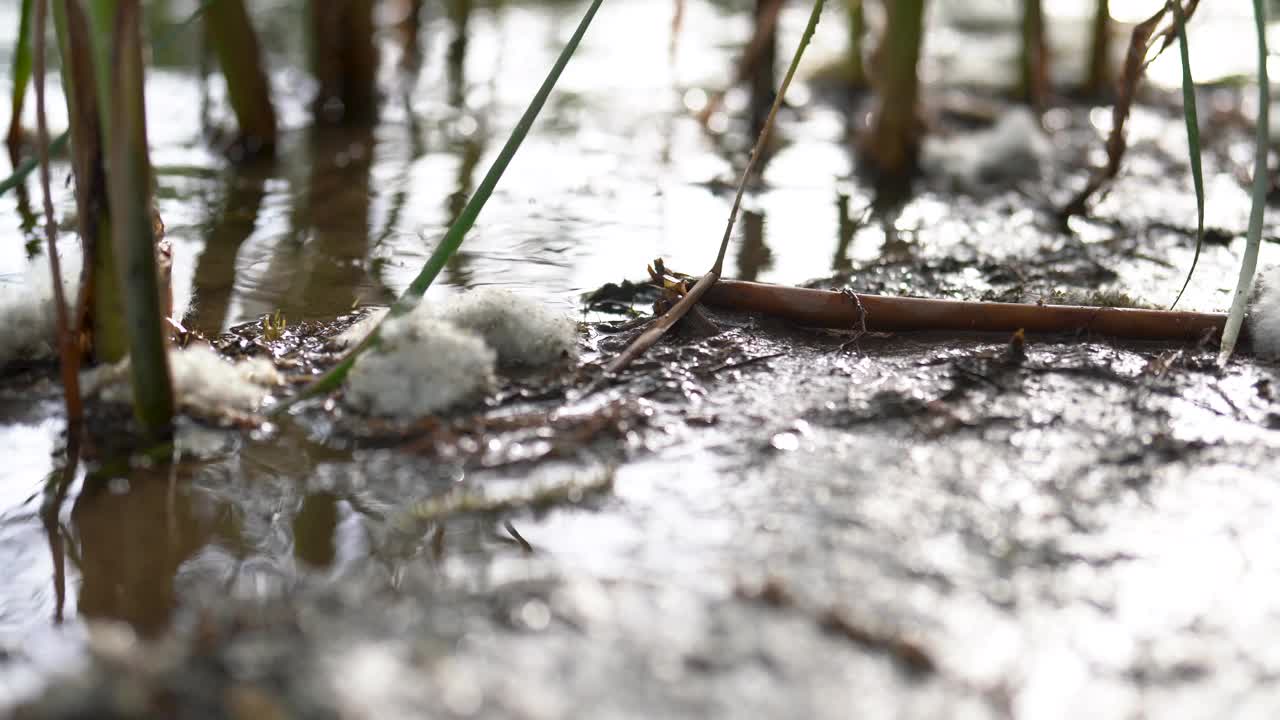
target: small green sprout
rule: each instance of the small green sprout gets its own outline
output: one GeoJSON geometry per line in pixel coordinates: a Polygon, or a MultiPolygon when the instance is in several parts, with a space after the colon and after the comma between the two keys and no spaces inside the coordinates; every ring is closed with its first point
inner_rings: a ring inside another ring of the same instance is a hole
{"type": "Polygon", "coordinates": [[[287,326],[287,319],[282,310],[278,309],[274,313],[264,316],[262,320],[262,338],[267,342],[274,342],[280,339],[283,335],[287,326]]]}

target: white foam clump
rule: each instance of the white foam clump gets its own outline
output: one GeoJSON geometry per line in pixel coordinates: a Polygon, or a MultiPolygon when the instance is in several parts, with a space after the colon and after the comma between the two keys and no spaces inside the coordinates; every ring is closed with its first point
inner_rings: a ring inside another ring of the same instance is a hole
{"type": "Polygon", "coordinates": [[[489,389],[493,383],[496,355],[481,338],[432,316],[424,305],[411,312],[388,320],[383,324],[378,345],[360,356],[347,376],[346,401],[358,409],[378,415],[412,417],[428,415],[476,398],[489,389]]]}
{"type": "Polygon", "coordinates": [[[944,176],[960,189],[969,190],[981,189],[997,182],[1038,177],[1043,163],[1051,153],[1051,148],[1030,111],[1024,108],[1014,108],[1004,113],[993,126],[984,130],[946,137],[926,137],[921,151],[921,166],[927,172],[944,176]]]}
{"type": "MultiPolygon", "coordinates": [[[[0,282],[0,367],[16,360],[44,360],[56,356],[56,314],[51,273],[46,256],[42,255],[29,263],[20,282],[0,282]]],[[[60,257],[64,298],[68,305],[74,305],[78,289],[82,260],[80,252],[61,252],[60,257]]]]}
{"type": "Polygon", "coordinates": [[[1280,358],[1280,266],[1275,266],[1261,273],[1260,287],[1249,316],[1249,323],[1254,351],[1258,354],[1280,358]]]}
{"type": "Polygon", "coordinates": [[[501,365],[537,367],[549,365],[577,355],[577,325],[572,318],[555,312],[534,300],[498,288],[480,288],[456,296],[448,301],[433,314],[461,329],[477,333],[496,353],[501,365]]]}
{"type": "MultiPolygon", "coordinates": [[[[378,344],[358,358],[347,379],[346,399],[354,408],[379,415],[420,418],[473,400],[493,387],[497,365],[535,367],[553,365],[577,353],[577,324],[569,317],[554,312],[535,301],[501,289],[479,289],[463,293],[436,307],[423,303],[405,315],[385,320],[378,344]]],[[[371,332],[384,315],[375,311],[334,339],[333,344],[342,347],[353,346],[371,332]]]]}
{"type": "MultiPolygon", "coordinates": [[[[271,362],[263,358],[247,358],[232,362],[224,358],[208,345],[193,345],[182,349],[170,349],[168,356],[176,403],[182,408],[202,414],[218,416],[228,413],[250,413],[258,410],[273,387],[282,383],[282,377],[271,362]]],[[[116,364],[87,371],[84,377],[85,392],[111,402],[130,402],[129,362],[127,358],[116,364]]]]}

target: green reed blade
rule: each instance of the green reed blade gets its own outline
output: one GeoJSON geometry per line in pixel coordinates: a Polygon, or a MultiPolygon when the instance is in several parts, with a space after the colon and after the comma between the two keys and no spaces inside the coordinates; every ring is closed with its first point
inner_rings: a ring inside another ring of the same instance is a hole
{"type": "Polygon", "coordinates": [[[1221,366],[1228,361],[1234,349],[1242,326],[1256,268],[1260,245],[1268,185],[1267,159],[1269,147],[1269,113],[1270,95],[1267,68],[1266,23],[1266,0],[1253,0],[1258,56],[1258,112],[1256,120],[1255,164],[1251,196],[1252,204],[1247,234],[1246,250],[1242,261],[1235,293],[1224,331],[1218,361],[1221,366]]]}
{"type": "Polygon", "coordinates": [[[31,78],[32,70],[32,45],[31,38],[32,4],[31,0],[22,0],[20,12],[20,23],[13,52],[12,75],[13,88],[11,104],[11,120],[7,138],[9,143],[14,143],[21,134],[21,118],[26,90],[31,78]]]}
{"type": "MultiPolygon", "coordinates": [[[[456,253],[519,147],[527,135],[565,67],[574,54],[603,0],[593,0],[526,110],[514,128],[502,149],[462,211],[450,227],[419,273],[392,307],[387,317],[403,315],[413,309],[452,256],[456,253]]],[[[337,365],[289,400],[276,406],[271,410],[272,414],[282,411],[300,400],[337,389],[345,379],[357,357],[375,343],[381,327],[381,323],[365,339],[350,351],[337,365]]]]}
{"type": "Polygon", "coordinates": [[[391,315],[403,314],[414,307],[442,269],[457,250],[495,188],[502,175],[532,126],[565,66],[572,57],[602,1],[594,0],[585,13],[576,30],[560,54],[551,70],[473,195],[420,272],[392,308],[391,315]]]}
{"type": "MultiPolygon", "coordinates": [[[[162,48],[172,42],[197,19],[217,0],[206,0],[189,15],[189,16],[172,27],[165,36],[158,39],[152,46],[153,51],[162,48]]],[[[28,158],[16,166],[10,176],[0,181],[0,195],[22,184],[37,167],[36,158],[28,158]]],[[[70,131],[66,130],[50,143],[49,152],[54,155],[62,153],[69,141],[70,131]]],[[[18,81],[17,58],[21,45],[15,51],[15,98],[18,91],[18,81]]],[[[24,0],[23,29],[27,26],[25,3],[30,0],[24,0]]],[[[26,34],[20,28],[20,36],[26,34]]]]}
{"type": "MultiPolygon", "coordinates": [[[[0,182],[0,195],[22,184],[30,174],[36,169],[38,162],[36,158],[30,157],[19,163],[12,174],[0,182]]],[[[62,153],[69,140],[70,131],[64,131],[50,143],[49,151],[52,156],[62,153]]]]}
{"type": "Polygon", "coordinates": [[[1202,248],[1204,236],[1204,211],[1205,205],[1200,143],[1195,91],[1189,58],[1189,49],[1185,25],[1185,16],[1179,0],[1172,0],[1169,4],[1173,12],[1174,22],[1178,37],[1182,72],[1182,84],[1183,106],[1188,142],[1190,163],[1197,204],[1197,230],[1195,251],[1192,264],[1183,285],[1169,310],[1175,307],[1184,293],[1195,271],[1202,248]]]}
{"type": "MultiPolygon", "coordinates": [[[[140,29],[142,20],[141,0],[119,0],[110,19],[113,29],[107,45],[112,60],[98,95],[100,113],[107,128],[107,159],[110,175],[108,190],[115,256],[124,296],[130,346],[130,370],[135,416],[150,438],[168,438],[175,409],[162,317],[152,213],[152,177],[146,132],[144,67],[140,29]]],[[[105,21],[106,2],[102,6],[105,21]]]]}

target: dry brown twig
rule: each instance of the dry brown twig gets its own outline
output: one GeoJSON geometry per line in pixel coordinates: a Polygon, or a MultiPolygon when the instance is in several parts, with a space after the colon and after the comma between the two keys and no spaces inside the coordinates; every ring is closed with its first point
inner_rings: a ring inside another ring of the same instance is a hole
{"type": "MultiPolygon", "coordinates": [[[[1137,86],[1148,66],[1176,40],[1177,32],[1174,22],[1157,32],[1157,28],[1172,8],[1167,3],[1151,17],[1134,27],[1130,43],[1117,84],[1112,127],[1106,143],[1107,162],[1104,166],[1095,170],[1086,185],[1060,210],[1059,217],[1064,222],[1071,217],[1087,214],[1088,204],[1092,197],[1109,184],[1119,173],[1120,165],[1127,148],[1124,129],[1134,102],[1137,86]],[[1152,53],[1158,42],[1160,47],[1152,53]]],[[[1199,0],[1188,0],[1182,11],[1183,22],[1188,21],[1198,7],[1199,0]]]]}
{"type": "Polygon", "coordinates": [[[943,331],[1012,332],[1019,331],[1044,334],[1087,333],[1127,339],[1195,342],[1221,334],[1226,314],[1106,307],[981,302],[882,296],[728,280],[722,280],[704,297],[707,304],[740,311],[757,312],[789,320],[805,326],[847,330],[857,333],[939,330],[943,331]]]}
{"type": "MultiPolygon", "coordinates": [[[[720,280],[727,245],[748,179],[771,128],[808,36],[807,32],[781,87],[741,179],[715,264],[666,312],[605,368],[608,375],[618,372],[655,343],[699,301],[738,310],[765,313],[810,326],[869,332],[936,330],[1047,333],[1089,333],[1120,338],[1147,340],[1203,341],[1221,333],[1226,316],[1221,314],[1104,307],[977,302],[878,296],[727,280],[720,280]]],[[[1124,128],[1142,72],[1177,36],[1173,25],[1156,31],[1170,9],[1168,5],[1134,29],[1113,115],[1113,128],[1107,143],[1108,162],[1062,212],[1062,218],[1084,213],[1089,199],[1117,175],[1125,149],[1124,128]],[[1163,41],[1153,56],[1150,51],[1163,41]]],[[[1199,0],[1186,0],[1184,19],[1194,12],[1199,0]]],[[[818,3],[812,23],[821,7],[818,3]]]]}
{"type": "Polygon", "coordinates": [[[685,12],[685,0],[674,0],[673,12],[670,31],[671,29],[668,51],[668,58],[674,67],[677,54],[679,38],[682,32],[685,12]]]}

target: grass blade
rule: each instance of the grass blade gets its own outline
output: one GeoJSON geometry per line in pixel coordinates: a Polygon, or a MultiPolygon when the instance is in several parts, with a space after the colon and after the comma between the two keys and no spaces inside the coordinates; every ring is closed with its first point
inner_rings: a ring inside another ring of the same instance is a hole
{"type": "MultiPolygon", "coordinates": [[[[38,160],[33,157],[25,160],[19,164],[11,175],[0,182],[0,195],[22,184],[26,179],[38,166],[38,160]]],[[[69,140],[69,131],[65,131],[50,143],[48,152],[52,155],[62,154],[69,140]]]]}
{"type": "MultiPolygon", "coordinates": [[[[152,46],[153,52],[171,43],[212,5],[217,0],[205,0],[189,16],[171,28],[165,36],[157,40],[152,46]]],[[[0,181],[0,196],[22,184],[30,174],[36,169],[38,164],[36,158],[29,158],[16,166],[11,175],[0,181]]],[[[62,154],[70,138],[70,129],[62,133],[49,144],[49,151],[51,155],[62,154]]],[[[18,74],[15,68],[15,93],[16,91],[18,74]]]]}
{"type": "Polygon", "coordinates": [[[117,267],[123,286],[130,347],[130,370],[134,400],[134,413],[148,438],[166,439],[171,431],[174,403],[162,317],[152,213],[152,173],[149,160],[145,117],[144,76],[140,30],[142,18],[140,0],[118,0],[111,37],[98,40],[109,45],[111,59],[104,85],[99,85],[99,107],[107,126],[107,158],[110,174],[108,193],[117,267]]]}
{"type": "Polygon", "coordinates": [[[1170,309],[1175,307],[1184,293],[1194,273],[1201,253],[1204,235],[1204,210],[1205,206],[1204,191],[1195,90],[1191,71],[1184,13],[1179,0],[1172,0],[1169,4],[1173,12],[1174,23],[1178,37],[1182,72],[1182,84],[1183,106],[1188,142],[1190,163],[1197,204],[1197,223],[1196,246],[1192,264],[1185,281],[1170,309]]]}
{"type": "Polygon", "coordinates": [[[6,140],[11,158],[16,159],[22,134],[21,117],[26,90],[31,78],[32,70],[31,26],[32,18],[32,0],[23,0],[20,11],[20,23],[13,53],[12,76],[13,88],[11,104],[11,121],[6,140]]]}
{"type": "MultiPolygon", "coordinates": [[[[449,260],[457,251],[539,114],[565,67],[574,54],[603,0],[593,0],[573,34],[563,49],[521,118],[513,129],[506,143],[456,220],[452,224],[419,273],[392,307],[388,317],[403,315],[414,308],[449,260]]],[[[358,356],[376,341],[381,324],[355,347],[333,368],[288,401],[274,407],[272,413],[280,412],[300,400],[337,389],[342,383],[358,356]]]]}
{"type": "Polygon", "coordinates": [[[1270,97],[1267,67],[1266,25],[1266,0],[1253,0],[1253,4],[1257,39],[1258,67],[1258,115],[1256,119],[1255,162],[1252,191],[1252,205],[1248,227],[1246,247],[1239,274],[1236,290],[1223,334],[1218,362],[1221,366],[1228,361],[1234,350],[1243,322],[1259,254],[1268,183],[1267,159],[1269,148],[1269,111],[1270,97]]]}
{"type": "Polygon", "coordinates": [[[573,55],[602,1],[594,0],[571,37],[499,154],[457,219],[451,226],[423,268],[392,308],[392,314],[403,314],[414,307],[461,244],[536,119],[565,66],[573,55]]]}

